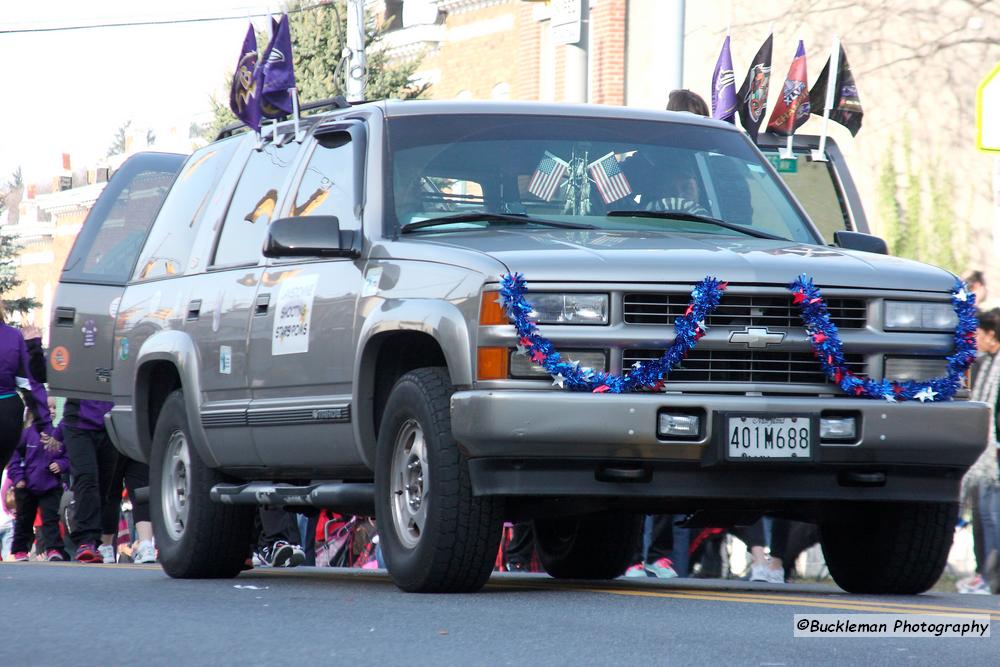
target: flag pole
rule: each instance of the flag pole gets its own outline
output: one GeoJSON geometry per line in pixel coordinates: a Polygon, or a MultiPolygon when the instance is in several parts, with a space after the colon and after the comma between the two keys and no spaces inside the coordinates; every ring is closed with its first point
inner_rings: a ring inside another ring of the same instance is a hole
{"type": "Polygon", "coordinates": [[[787,137],[787,142],[784,148],[779,149],[779,158],[784,159],[796,159],[793,149],[793,134],[789,134],[787,137]]]}
{"type": "Polygon", "coordinates": [[[300,143],[304,140],[304,135],[300,135],[300,113],[296,87],[293,87],[287,90],[291,96],[293,109],[294,127],[294,135],[296,143],[300,143]]]}
{"type": "Polygon", "coordinates": [[[831,49],[830,62],[823,116],[823,122],[818,150],[812,151],[812,160],[824,162],[828,160],[825,153],[830,116],[836,97],[836,88],[839,75],[840,39],[835,35],[831,49]]]}

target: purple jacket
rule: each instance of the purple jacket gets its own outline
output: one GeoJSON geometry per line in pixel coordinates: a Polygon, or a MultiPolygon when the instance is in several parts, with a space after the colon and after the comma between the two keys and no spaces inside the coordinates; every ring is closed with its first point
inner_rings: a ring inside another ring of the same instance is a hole
{"type": "Polygon", "coordinates": [[[62,425],[68,426],[82,430],[93,431],[98,431],[105,429],[104,417],[114,406],[114,402],[92,400],[68,399],[64,407],[62,425]]]}
{"type": "Polygon", "coordinates": [[[25,401],[35,418],[35,430],[51,433],[52,425],[47,403],[47,393],[44,387],[31,373],[27,346],[20,331],[6,324],[0,323],[0,396],[14,394],[20,385],[25,391],[25,401]],[[20,377],[24,382],[19,382],[20,377]]]}
{"type": "Polygon", "coordinates": [[[58,450],[50,453],[44,446],[36,429],[24,429],[20,442],[13,454],[7,468],[9,478],[15,484],[26,479],[28,490],[35,494],[45,493],[61,485],[61,477],[48,470],[49,465],[54,462],[59,464],[61,471],[68,471],[70,465],[65,447],[61,442],[58,450]]]}

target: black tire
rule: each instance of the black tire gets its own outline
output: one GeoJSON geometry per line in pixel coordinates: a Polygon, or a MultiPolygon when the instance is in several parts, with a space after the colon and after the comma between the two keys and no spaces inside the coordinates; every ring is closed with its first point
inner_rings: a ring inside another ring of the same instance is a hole
{"type": "Polygon", "coordinates": [[[952,542],[958,511],[956,503],[881,503],[858,505],[833,509],[831,515],[820,523],[821,543],[828,569],[835,582],[847,592],[870,594],[919,594],[931,588],[939,579],[944,569],[952,542]]]}
{"type": "Polygon", "coordinates": [[[432,367],[409,371],[396,382],[387,400],[378,437],[375,467],[376,515],[378,519],[380,543],[388,571],[396,585],[405,591],[431,593],[473,592],[485,585],[493,569],[502,531],[502,502],[496,498],[473,497],[467,463],[451,433],[450,398],[454,390],[446,368],[432,367]],[[420,428],[425,459],[416,469],[408,468],[393,481],[394,455],[399,444],[401,460],[409,460],[405,453],[416,454],[406,444],[416,442],[405,437],[420,428]],[[407,520],[413,507],[410,490],[395,492],[392,484],[403,485],[403,476],[411,473],[418,476],[407,485],[419,484],[412,494],[423,513],[422,527],[416,532],[407,520]],[[393,504],[399,503],[396,516],[393,512],[393,504]]]}
{"type": "Polygon", "coordinates": [[[544,568],[551,577],[563,579],[612,579],[622,575],[630,565],[642,534],[642,516],[630,513],[606,512],[587,516],[551,519],[535,519],[534,526],[537,552],[544,568]]]}
{"type": "Polygon", "coordinates": [[[158,552],[158,560],[169,576],[177,578],[231,578],[239,574],[249,553],[252,536],[255,507],[227,505],[211,501],[210,490],[216,483],[231,481],[203,463],[191,439],[182,390],[176,390],[168,396],[159,414],[153,438],[150,461],[150,510],[158,552]],[[169,450],[180,446],[174,438],[185,438],[188,463],[184,466],[187,480],[186,521],[178,528],[168,528],[169,498],[164,489],[164,476],[168,474],[173,457],[169,450]]]}

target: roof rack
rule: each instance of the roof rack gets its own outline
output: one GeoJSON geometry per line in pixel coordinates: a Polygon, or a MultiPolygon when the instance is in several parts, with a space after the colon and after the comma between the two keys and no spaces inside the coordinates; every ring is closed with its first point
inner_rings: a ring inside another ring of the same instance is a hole
{"type": "MultiPolygon", "coordinates": [[[[321,100],[314,101],[299,105],[300,112],[333,109],[344,109],[352,107],[352,103],[348,102],[345,96],[338,95],[333,97],[321,100]]],[[[232,136],[248,128],[241,122],[234,122],[223,127],[216,137],[216,141],[232,136]]],[[[288,120],[288,115],[277,118],[276,120],[288,120]]]]}

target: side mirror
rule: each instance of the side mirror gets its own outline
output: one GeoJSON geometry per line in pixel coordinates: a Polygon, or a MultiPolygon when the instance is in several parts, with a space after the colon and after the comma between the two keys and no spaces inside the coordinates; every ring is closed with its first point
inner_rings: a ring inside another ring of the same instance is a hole
{"type": "Polygon", "coordinates": [[[360,249],[356,247],[356,232],[340,230],[339,221],[336,216],[300,216],[302,217],[281,218],[271,222],[268,229],[268,234],[263,251],[264,256],[270,258],[301,257],[339,257],[356,258],[360,256],[360,249]]]}
{"type": "Polygon", "coordinates": [[[834,233],[834,245],[841,248],[865,252],[888,255],[888,248],[886,242],[880,237],[864,233],[847,231],[838,231],[834,233]]]}

